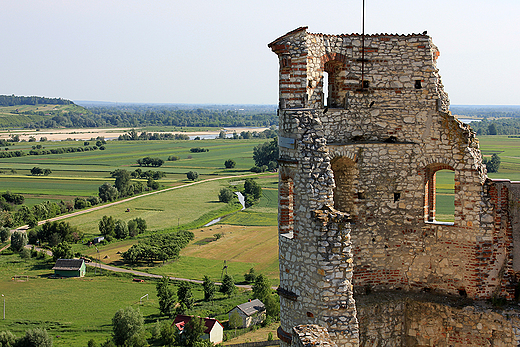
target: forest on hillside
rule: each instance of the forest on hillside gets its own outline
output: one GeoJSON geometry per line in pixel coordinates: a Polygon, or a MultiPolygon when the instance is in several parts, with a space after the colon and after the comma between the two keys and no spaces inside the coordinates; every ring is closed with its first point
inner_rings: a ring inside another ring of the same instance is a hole
{"type": "Polygon", "coordinates": [[[50,98],[34,96],[26,96],[4,95],[0,95],[0,106],[38,105],[52,104],[53,105],[66,105],[73,104],[72,101],[60,98],[50,98]]]}

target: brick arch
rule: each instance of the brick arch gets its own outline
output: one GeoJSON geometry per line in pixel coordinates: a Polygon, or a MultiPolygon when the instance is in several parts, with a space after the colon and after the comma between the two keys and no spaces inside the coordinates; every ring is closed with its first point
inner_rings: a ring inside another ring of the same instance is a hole
{"type": "Polygon", "coordinates": [[[353,148],[343,147],[345,146],[339,147],[334,147],[336,146],[332,147],[328,147],[330,159],[332,160],[338,157],[347,157],[354,161],[355,163],[357,160],[357,151],[353,148]]]}
{"type": "Polygon", "coordinates": [[[323,70],[325,63],[326,63],[330,61],[337,61],[346,64],[346,63],[348,60],[347,56],[344,55],[340,53],[326,53],[320,57],[321,63],[321,67],[323,70]]]}
{"type": "Polygon", "coordinates": [[[322,82],[324,73],[328,73],[328,85],[322,85],[323,91],[328,90],[328,98],[326,102],[327,106],[335,108],[343,107],[345,103],[345,96],[347,92],[346,81],[345,81],[347,73],[347,65],[346,63],[348,58],[344,55],[339,53],[326,53],[320,57],[320,68],[322,76],[322,82]]]}
{"type": "MultiPolygon", "coordinates": [[[[418,166],[424,169],[428,167],[433,168],[439,166],[447,166],[444,169],[452,170],[455,171],[455,167],[461,162],[456,160],[451,157],[438,157],[424,156],[420,156],[420,158],[418,158],[418,166]]],[[[440,170],[442,169],[436,169],[438,170],[436,171],[440,170]]]]}

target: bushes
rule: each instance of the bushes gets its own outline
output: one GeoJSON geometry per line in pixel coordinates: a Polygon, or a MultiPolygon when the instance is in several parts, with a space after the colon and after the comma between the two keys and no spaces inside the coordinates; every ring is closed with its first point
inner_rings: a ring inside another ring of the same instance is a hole
{"type": "Polygon", "coordinates": [[[111,216],[103,216],[98,225],[98,229],[102,235],[114,237],[119,239],[123,239],[130,235],[131,236],[135,236],[146,231],[147,227],[145,220],[139,217],[129,221],[126,223],[122,220],[116,220],[111,216]]]}
{"type": "Polygon", "coordinates": [[[192,148],[191,147],[190,152],[194,153],[209,152],[209,149],[207,149],[198,147],[196,148],[192,148]]]}
{"type": "Polygon", "coordinates": [[[165,161],[159,158],[144,157],[146,158],[139,159],[137,160],[137,164],[140,166],[146,166],[159,167],[163,165],[165,161]]]}
{"type": "Polygon", "coordinates": [[[234,168],[236,166],[236,162],[232,159],[229,159],[225,161],[225,164],[224,162],[226,168],[231,169],[229,168],[234,168]]]}
{"type": "Polygon", "coordinates": [[[228,203],[233,200],[233,199],[235,195],[231,189],[225,187],[221,189],[219,193],[219,201],[221,202],[228,203]]]}
{"type": "Polygon", "coordinates": [[[164,261],[178,258],[180,250],[186,246],[195,236],[192,232],[183,230],[178,232],[169,234],[153,235],[138,244],[133,246],[121,255],[126,263],[134,264],[142,261],[146,261],[150,263],[154,261],[164,261]]]}
{"type": "Polygon", "coordinates": [[[198,172],[194,171],[189,171],[187,174],[187,178],[193,181],[195,181],[198,177],[199,176],[198,172]]]}

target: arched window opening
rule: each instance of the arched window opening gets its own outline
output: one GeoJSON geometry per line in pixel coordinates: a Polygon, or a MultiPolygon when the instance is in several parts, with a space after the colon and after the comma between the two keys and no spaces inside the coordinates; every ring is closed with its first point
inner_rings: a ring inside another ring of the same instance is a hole
{"type": "Polygon", "coordinates": [[[454,223],[455,201],[455,174],[453,169],[447,165],[437,164],[433,164],[426,168],[425,173],[425,221],[430,222],[454,223]]]}
{"type": "Polygon", "coordinates": [[[347,157],[339,157],[332,160],[331,165],[334,174],[335,188],[333,192],[334,208],[340,211],[355,214],[355,204],[358,199],[364,199],[364,193],[357,191],[356,183],[358,176],[358,170],[354,161],[347,157]]]}
{"type": "Polygon", "coordinates": [[[323,89],[326,105],[326,106],[330,108],[336,108],[341,107],[344,102],[346,91],[344,86],[346,73],[345,66],[344,64],[340,62],[335,60],[331,60],[324,64],[323,89]]]}

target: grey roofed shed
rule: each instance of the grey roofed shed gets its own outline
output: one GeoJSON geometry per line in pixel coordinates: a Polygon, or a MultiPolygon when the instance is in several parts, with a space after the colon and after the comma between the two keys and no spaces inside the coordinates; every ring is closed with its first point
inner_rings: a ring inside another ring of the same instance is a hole
{"type": "Polygon", "coordinates": [[[58,259],[54,267],[52,268],[57,276],[72,277],[81,277],[85,275],[86,270],[86,266],[83,259],[58,259]]]}

